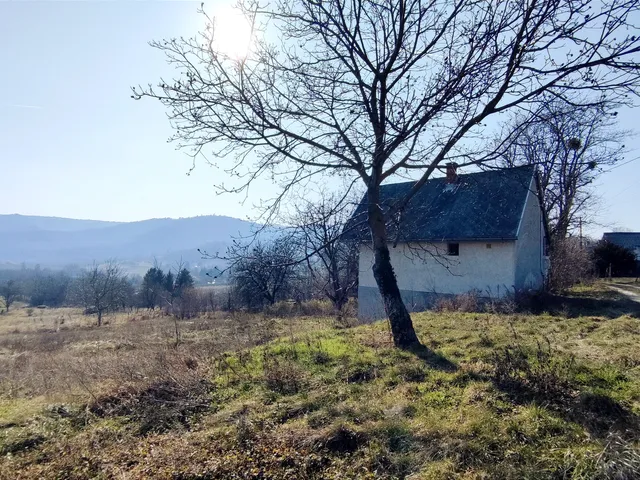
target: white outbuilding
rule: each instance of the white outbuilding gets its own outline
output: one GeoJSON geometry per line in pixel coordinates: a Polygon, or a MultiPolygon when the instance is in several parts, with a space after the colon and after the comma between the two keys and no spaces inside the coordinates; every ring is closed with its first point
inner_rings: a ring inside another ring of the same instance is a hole
{"type": "MultiPolygon", "coordinates": [[[[473,292],[480,297],[497,298],[519,291],[543,288],[548,264],[546,220],[541,205],[536,171],[533,166],[528,166],[459,175],[454,164],[448,164],[446,177],[431,179],[415,194],[402,212],[387,220],[391,259],[403,299],[410,311],[424,310],[432,306],[438,298],[473,292]]],[[[360,239],[358,304],[360,319],[377,319],[385,316],[382,300],[372,273],[373,255],[366,227],[366,195],[345,229],[345,236],[360,239]]],[[[404,198],[415,182],[382,185],[381,194],[383,210],[387,211],[404,198]]]]}

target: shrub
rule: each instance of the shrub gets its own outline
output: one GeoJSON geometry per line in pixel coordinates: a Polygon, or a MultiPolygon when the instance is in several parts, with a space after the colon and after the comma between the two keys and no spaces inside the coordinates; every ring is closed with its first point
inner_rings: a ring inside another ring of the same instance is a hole
{"type": "Polygon", "coordinates": [[[304,371],[293,361],[286,359],[281,359],[271,354],[265,352],[263,359],[263,379],[266,386],[269,390],[285,395],[292,395],[298,393],[301,389],[304,383],[304,371]]]}
{"type": "Polygon", "coordinates": [[[569,395],[571,388],[569,380],[569,375],[574,366],[574,357],[562,358],[553,350],[549,341],[545,339],[544,343],[539,342],[532,353],[528,353],[524,347],[517,345],[508,346],[494,354],[494,376],[496,384],[516,395],[520,395],[545,398],[553,398],[557,401],[569,395]]]}
{"type": "Polygon", "coordinates": [[[138,422],[138,434],[143,435],[150,433],[161,433],[177,427],[184,427],[189,428],[191,417],[196,414],[208,410],[211,400],[209,393],[211,389],[211,384],[203,380],[181,383],[171,380],[155,382],[142,390],[124,387],[117,392],[97,399],[88,406],[88,410],[99,417],[126,416],[138,422]]]}
{"type": "Polygon", "coordinates": [[[294,302],[290,301],[281,301],[274,304],[266,306],[263,310],[265,314],[272,316],[279,317],[283,318],[293,316],[294,312],[296,306],[294,302]]]}
{"type": "Polygon", "coordinates": [[[480,292],[477,290],[472,290],[463,294],[452,296],[441,296],[436,302],[434,308],[437,311],[457,311],[471,313],[480,312],[484,310],[483,302],[480,297],[480,292]]]}
{"type": "Polygon", "coordinates": [[[336,314],[335,310],[331,302],[327,300],[312,299],[304,302],[282,301],[276,303],[272,305],[266,306],[263,310],[264,314],[283,318],[297,316],[331,316],[336,314]]]}
{"type": "Polygon", "coordinates": [[[593,264],[588,251],[580,243],[576,238],[571,237],[554,241],[550,254],[550,266],[548,278],[548,286],[551,291],[562,292],[579,283],[587,280],[593,276],[593,264]]]}
{"type": "Polygon", "coordinates": [[[328,316],[334,314],[335,312],[334,308],[330,301],[324,300],[313,299],[306,302],[299,304],[302,315],[309,316],[328,316]]]}

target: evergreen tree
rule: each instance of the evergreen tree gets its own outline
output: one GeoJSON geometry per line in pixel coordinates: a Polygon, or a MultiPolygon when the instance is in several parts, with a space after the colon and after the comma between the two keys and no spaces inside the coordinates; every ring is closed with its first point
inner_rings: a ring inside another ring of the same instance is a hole
{"type": "Polygon", "coordinates": [[[173,296],[174,290],[175,290],[174,277],[173,272],[169,271],[164,278],[164,286],[165,290],[169,293],[169,296],[173,296]]]}
{"type": "Polygon", "coordinates": [[[182,297],[184,291],[194,286],[194,281],[190,273],[186,268],[179,269],[179,271],[175,280],[174,291],[176,297],[182,297]]]}
{"type": "Polygon", "coordinates": [[[157,267],[151,267],[146,273],[143,279],[141,291],[141,294],[143,305],[148,308],[155,308],[159,303],[161,297],[160,296],[165,286],[165,276],[162,270],[157,267]]]}

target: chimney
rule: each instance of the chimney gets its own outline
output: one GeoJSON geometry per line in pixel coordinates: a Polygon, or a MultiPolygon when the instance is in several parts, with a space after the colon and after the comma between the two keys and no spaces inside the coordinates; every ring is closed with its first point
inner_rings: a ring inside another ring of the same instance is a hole
{"type": "Polygon", "coordinates": [[[456,183],[458,179],[457,168],[458,167],[457,163],[454,162],[450,162],[446,164],[446,182],[451,184],[456,183]]]}

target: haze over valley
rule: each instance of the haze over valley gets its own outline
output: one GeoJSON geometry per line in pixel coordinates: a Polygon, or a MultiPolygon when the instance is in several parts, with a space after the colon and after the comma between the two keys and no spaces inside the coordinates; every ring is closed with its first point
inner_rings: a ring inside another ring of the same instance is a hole
{"type": "Polygon", "coordinates": [[[108,259],[117,259],[129,270],[136,273],[156,261],[167,264],[182,261],[213,267],[224,262],[215,259],[203,260],[198,249],[214,254],[223,254],[233,238],[249,235],[255,225],[250,222],[230,217],[213,215],[174,219],[163,218],[132,222],[112,222],[38,216],[0,215],[0,268],[18,268],[22,265],[61,268],[72,265],[81,267],[108,259]]]}

